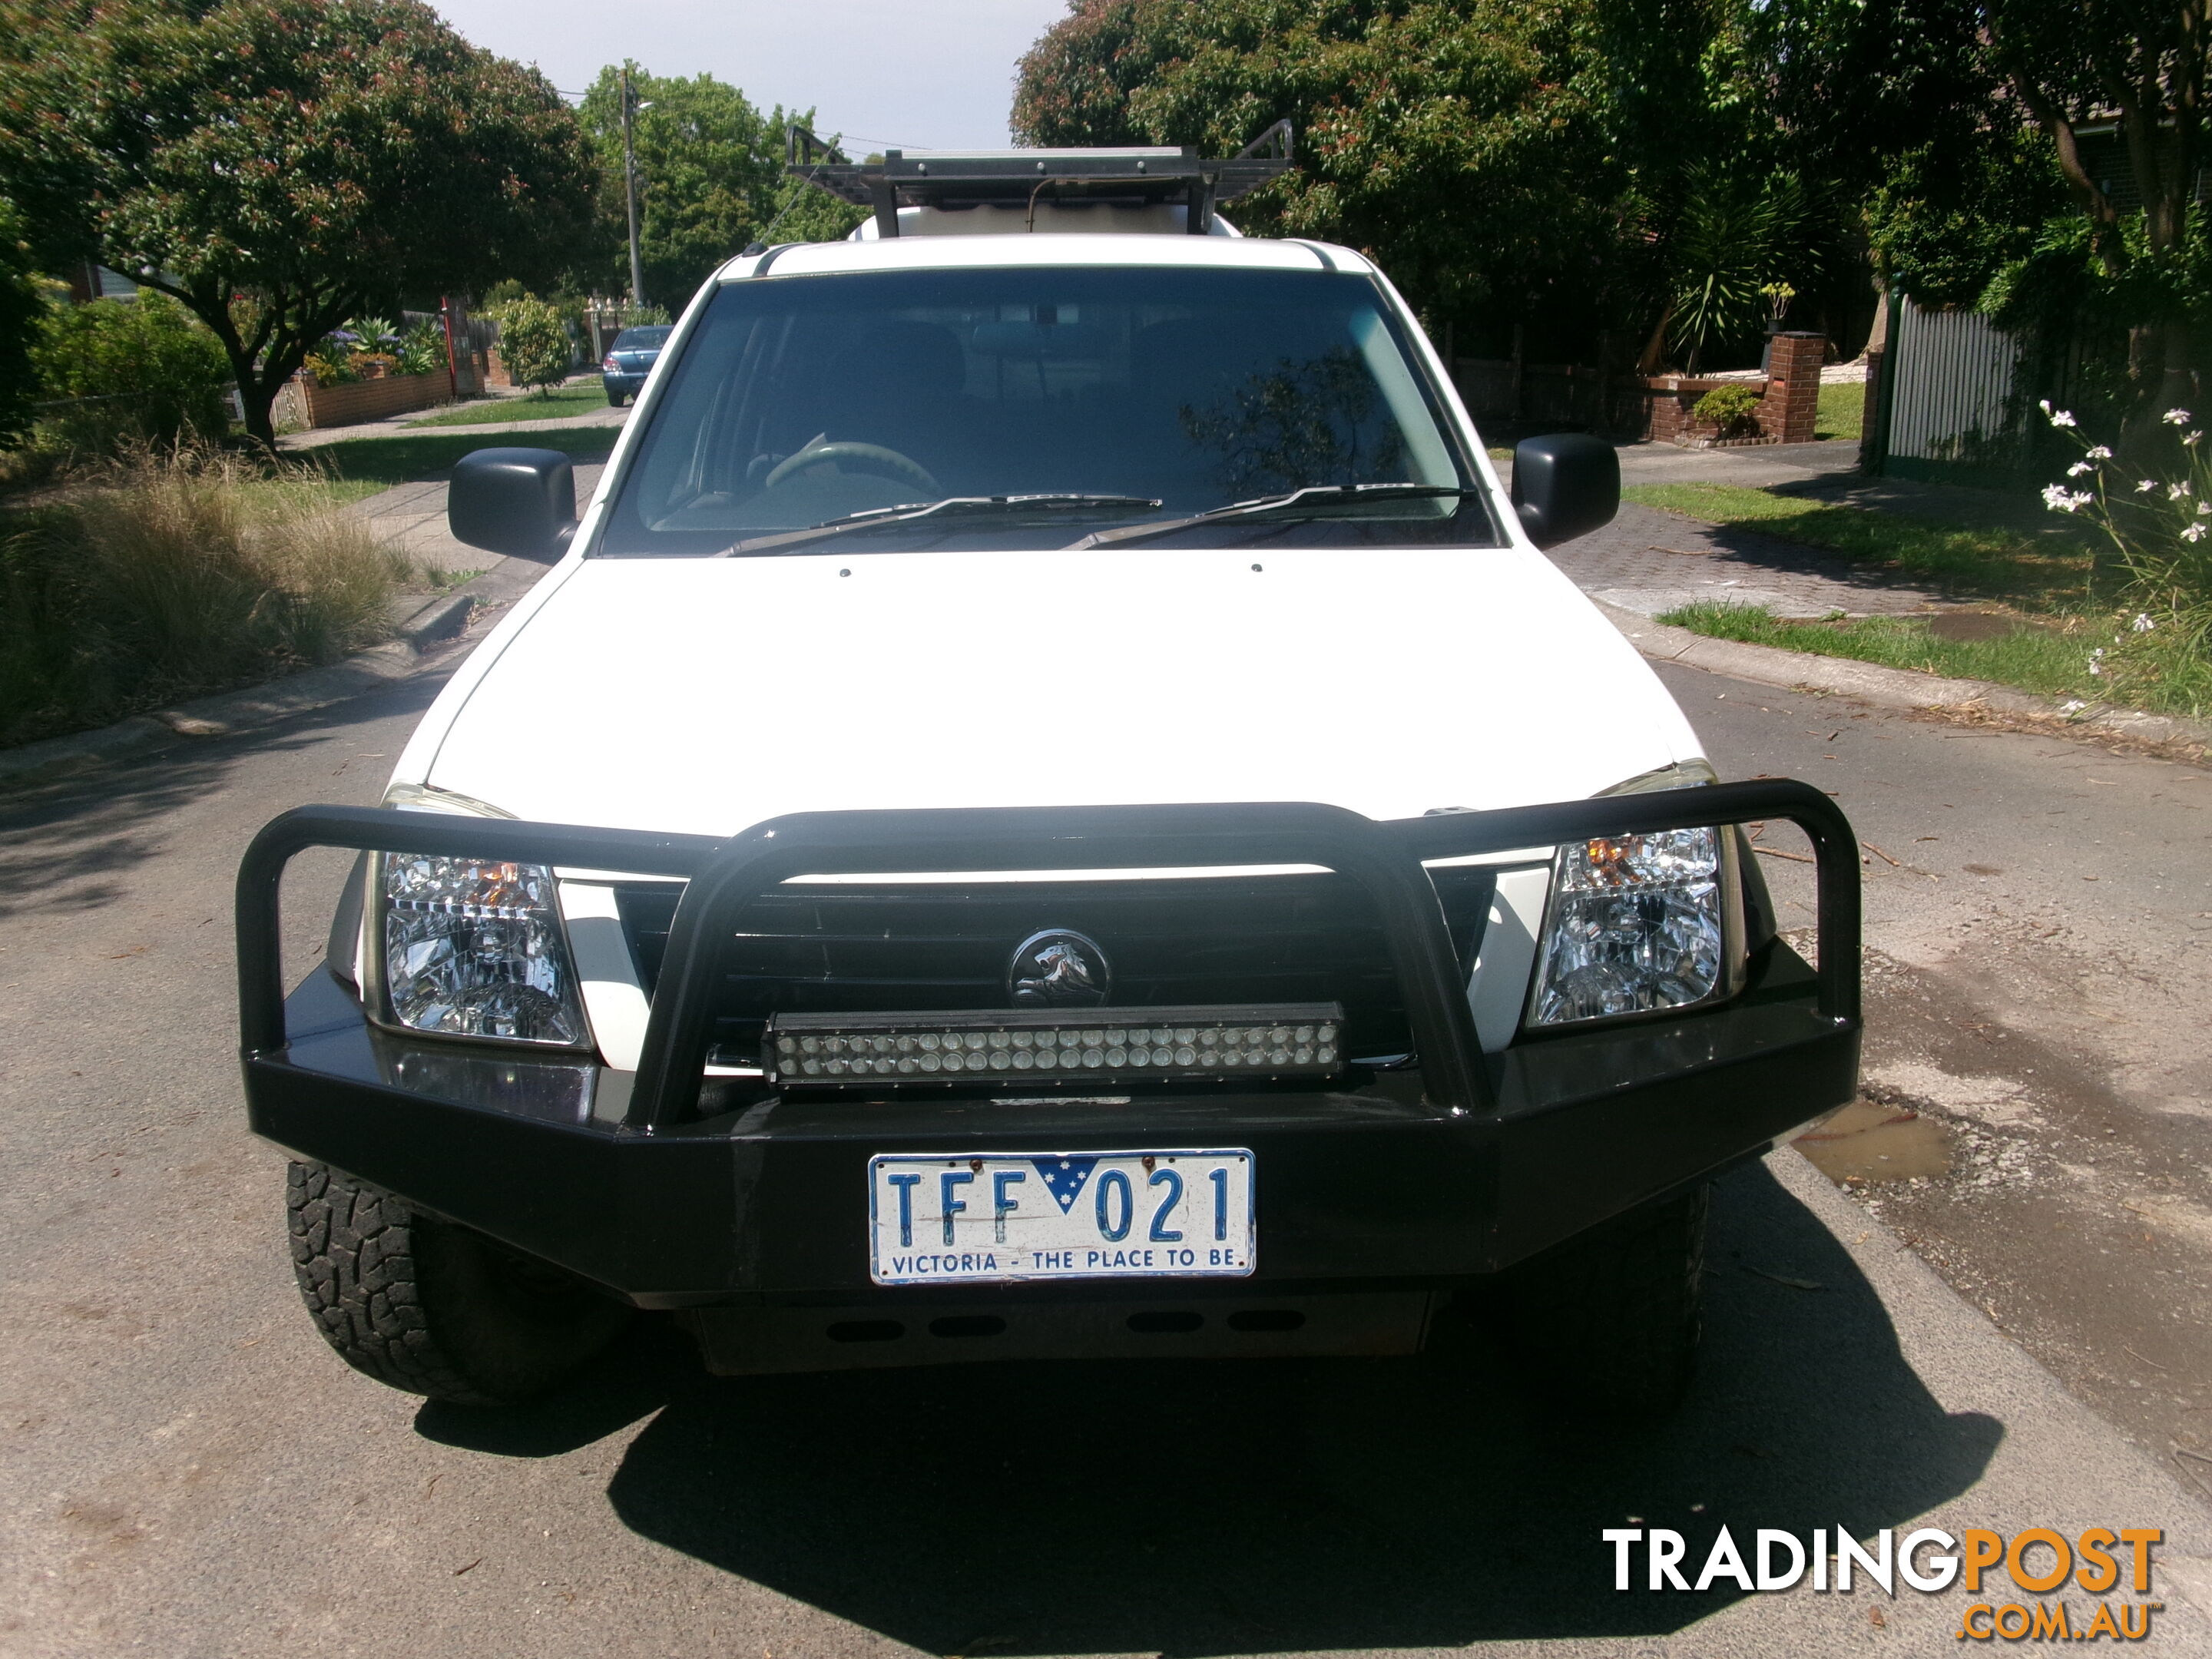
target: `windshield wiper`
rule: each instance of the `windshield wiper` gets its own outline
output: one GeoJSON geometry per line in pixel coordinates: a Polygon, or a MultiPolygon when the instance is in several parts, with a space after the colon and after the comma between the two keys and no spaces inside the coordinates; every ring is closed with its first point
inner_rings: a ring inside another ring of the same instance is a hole
{"type": "Polygon", "coordinates": [[[1036,493],[987,496],[957,496],[926,503],[905,504],[845,515],[805,528],[739,541],[714,556],[730,557],[793,546],[864,530],[934,518],[950,520],[1025,519],[1046,524],[1068,519],[1119,517],[1156,509],[1163,504],[1159,499],[1114,495],[1073,493],[1036,493]]]}
{"type": "Polygon", "coordinates": [[[1471,497],[1480,493],[1473,488],[1398,483],[1309,486],[1276,495],[1232,504],[1182,518],[1139,524],[1093,533],[1069,545],[1066,551],[1138,541],[1229,520],[1292,520],[1336,514],[1348,505],[1387,501],[1471,497]]]}

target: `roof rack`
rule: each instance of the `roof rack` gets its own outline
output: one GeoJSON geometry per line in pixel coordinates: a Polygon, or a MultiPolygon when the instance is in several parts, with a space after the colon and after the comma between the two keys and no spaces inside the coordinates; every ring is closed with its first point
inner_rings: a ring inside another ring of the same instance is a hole
{"type": "Polygon", "coordinates": [[[1216,205],[1243,195],[1286,170],[1292,161],[1292,125],[1287,118],[1277,121],[1233,158],[1202,159],[1195,147],[1036,149],[962,153],[885,151],[881,157],[856,163],[795,123],[787,128],[787,172],[847,201],[872,209],[880,236],[899,236],[897,209],[912,206],[957,210],[981,205],[1028,206],[1032,228],[1038,202],[1133,205],[1186,204],[1185,228],[1192,234],[1209,233],[1216,205]]]}

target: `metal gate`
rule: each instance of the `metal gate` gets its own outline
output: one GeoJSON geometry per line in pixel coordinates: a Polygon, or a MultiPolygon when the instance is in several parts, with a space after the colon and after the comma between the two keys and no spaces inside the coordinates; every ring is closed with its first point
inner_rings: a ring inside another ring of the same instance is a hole
{"type": "Polygon", "coordinates": [[[1894,310],[1887,365],[1887,421],[1880,471],[1891,476],[1953,480],[1973,473],[2008,472],[2019,465],[2017,416],[2013,397],[2021,353],[2016,342],[1976,312],[1923,308],[1902,296],[1894,310]]]}

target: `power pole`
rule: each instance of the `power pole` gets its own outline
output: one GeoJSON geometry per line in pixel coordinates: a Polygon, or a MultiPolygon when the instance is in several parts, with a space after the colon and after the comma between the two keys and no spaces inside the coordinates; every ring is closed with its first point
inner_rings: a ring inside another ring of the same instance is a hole
{"type": "Polygon", "coordinates": [[[630,299],[633,307],[643,307],[636,161],[634,148],[633,120],[635,108],[629,64],[626,61],[622,71],[622,127],[624,155],[630,278],[630,299]]]}

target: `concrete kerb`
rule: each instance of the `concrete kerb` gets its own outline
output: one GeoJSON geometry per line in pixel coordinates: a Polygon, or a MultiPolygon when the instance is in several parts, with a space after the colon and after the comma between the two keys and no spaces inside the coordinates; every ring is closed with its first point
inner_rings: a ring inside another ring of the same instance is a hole
{"type": "Polygon", "coordinates": [[[1593,598],[1590,601],[1648,658],[1680,663],[1754,683],[1846,696],[1883,707],[1915,710],[1980,711],[2032,721],[2057,729],[2111,737],[2150,746],[2184,744],[2212,749],[2212,723],[2099,705],[2069,712],[2053,701],[1990,682],[1943,677],[1868,663],[1701,635],[1593,598]]]}
{"type": "Polygon", "coordinates": [[[446,654],[436,648],[459,636],[478,611],[499,608],[521,596],[544,572],[544,567],[505,558],[495,567],[450,592],[431,599],[397,629],[393,639],[331,665],[294,673],[262,684],[193,700],[94,730],[0,750],[0,783],[12,783],[131,756],[193,739],[254,730],[293,716],[331,707],[402,682],[442,662],[446,654]]]}

